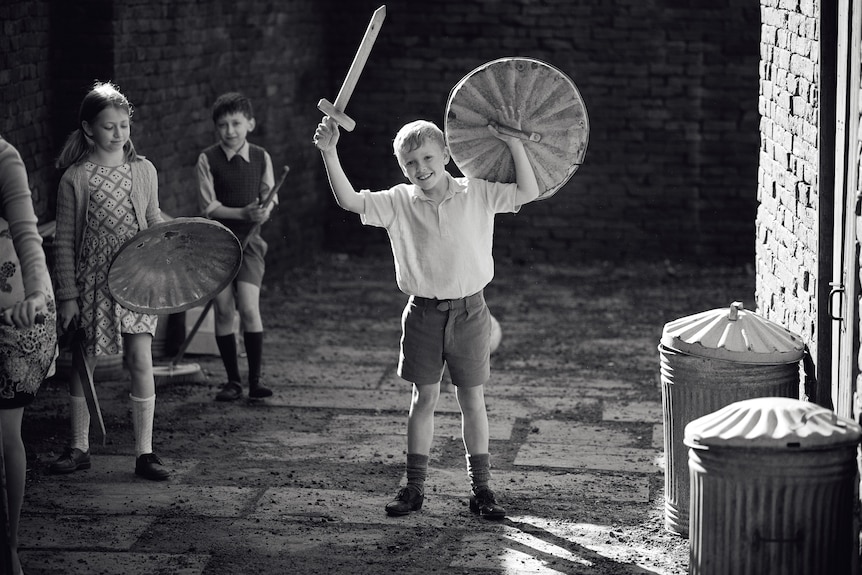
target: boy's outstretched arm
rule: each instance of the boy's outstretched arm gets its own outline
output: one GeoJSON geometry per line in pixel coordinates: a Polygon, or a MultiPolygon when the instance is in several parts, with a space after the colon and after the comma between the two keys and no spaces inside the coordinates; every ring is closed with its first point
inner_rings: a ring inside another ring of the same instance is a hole
{"type": "MultiPolygon", "coordinates": [[[[518,204],[523,205],[536,199],[540,192],[538,183],[532,166],[526,153],[523,141],[519,138],[502,134],[491,125],[487,128],[508,146],[513,159],[516,178],[517,190],[516,195],[518,204]]],[[[501,123],[520,130],[520,115],[511,107],[501,109],[501,123]]]]}
{"type": "Polygon", "coordinates": [[[348,179],[340,163],[337,151],[337,143],[340,135],[337,125],[327,115],[321,122],[316,129],[313,140],[314,144],[321,152],[330,185],[338,205],[344,209],[359,214],[364,213],[364,201],[361,195],[357,193],[348,179]]]}

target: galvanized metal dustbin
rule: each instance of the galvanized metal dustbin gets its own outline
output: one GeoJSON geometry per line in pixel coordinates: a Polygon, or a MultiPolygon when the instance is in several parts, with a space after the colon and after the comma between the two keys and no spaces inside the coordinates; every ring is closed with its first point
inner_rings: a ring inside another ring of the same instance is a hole
{"type": "Polygon", "coordinates": [[[800,338],[783,327],[744,309],[742,302],[734,302],[727,308],[721,308],[678,319],[666,324],[659,347],[662,390],[665,466],[665,529],[683,536],[688,536],[689,510],[689,475],[687,450],[683,442],[685,426],[693,420],[739,400],[767,396],[799,397],[800,361],[804,354],[804,344],[800,338]]]}
{"type": "Polygon", "coordinates": [[[853,526],[856,474],[856,452],[862,430],[858,424],[816,404],[789,398],[765,397],[737,402],[690,422],[685,429],[685,444],[690,447],[691,497],[690,575],[732,574],[737,575],[777,575],[850,574],[856,545],[853,526]]]}

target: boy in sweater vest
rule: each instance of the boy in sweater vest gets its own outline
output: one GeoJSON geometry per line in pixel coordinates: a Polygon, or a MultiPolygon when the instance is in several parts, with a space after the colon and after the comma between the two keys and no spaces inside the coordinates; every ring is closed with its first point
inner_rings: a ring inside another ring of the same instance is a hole
{"type": "Polygon", "coordinates": [[[199,205],[203,215],[225,224],[242,242],[252,233],[244,250],[241,267],[234,281],[214,298],[214,318],[216,343],[226,370],[227,381],[215,397],[220,401],[232,401],[241,398],[243,393],[234,328],[235,313],[239,311],[248,364],[248,398],[266,398],[273,393],[261,383],[263,329],[259,305],[259,295],[265,268],[264,259],[268,246],[255,227],[255,223],[267,221],[277,198],[265,207],[260,206],[275,183],[270,155],[261,147],[247,142],[247,135],[253,131],[255,123],[251,101],[241,93],[231,92],[220,95],[213,106],[212,116],[219,142],[203,150],[198,159],[196,169],[199,186],[199,205]]]}

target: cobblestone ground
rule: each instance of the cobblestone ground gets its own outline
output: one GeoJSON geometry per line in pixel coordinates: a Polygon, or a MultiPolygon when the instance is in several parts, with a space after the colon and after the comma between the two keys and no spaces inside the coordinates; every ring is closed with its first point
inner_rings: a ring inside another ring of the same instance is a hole
{"type": "Polygon", "coordinates": [[[154,448],[174,474],[168,482],[152,483],[135,477],[127,377],[106,375],[98,384],[107,430],[107,443],[91,434],[92,469],[67,476],[48,476],[47,467],[67,440],[68,408],[63,376],[48,382],[25,416],[24,432],[31,462],[21,532],[21,556],[27,575],[50,574],[335,574],[430,573],[489,574],[682,575],[688,568],[688,541],[664,529],[663,433],[657,345],[665,322],[741,300],[752,307],[754,278],[742,269],[671,269],[668,265],[518,266],[501,264],[485,296],[502,329],[502,342],[492,357],[492,379],[486,391],[491,426],[493,487],[510,514],[503,522],[486,522],[471,515],[457,404],[450,384],[441,393],[424,508],[406,518],[387,518],[382,509],[403,480],[408,387],[394,375],[404,297],[395,286],[391,258],[365,259],[329,256],[318,265],[297,271],[281,285],[268,285],[264,293],[265,375],[276,396],[266,401],[225,404],[212,401],[223,374],[217,356],[187,356],[182,363],[200,364],[206,382],[172,378],[158,385],[154,448]]]}

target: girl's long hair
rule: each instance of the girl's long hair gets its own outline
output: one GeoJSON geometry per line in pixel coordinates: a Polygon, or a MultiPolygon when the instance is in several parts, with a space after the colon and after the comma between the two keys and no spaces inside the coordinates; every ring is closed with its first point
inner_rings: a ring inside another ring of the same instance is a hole
{"type": "MultiPolygon", "coordinates": [[[[133,109],[131,103],[112,82],[96,82],[93,87],[85,96],[79,109],[78,128],[69,134],[56,162],[56,167],[63,169],[81,162],[89,156],[94,150],[95,145],[93,141],[83,130],[82,123],[86,122],[92,126],[98,116],[105,108],[114,107],[126,111],[131,119],[133,109]]],[[[124,146],[125,161],[130,163],[138,159],[137,154],[130,138],[124,146]]]]}

